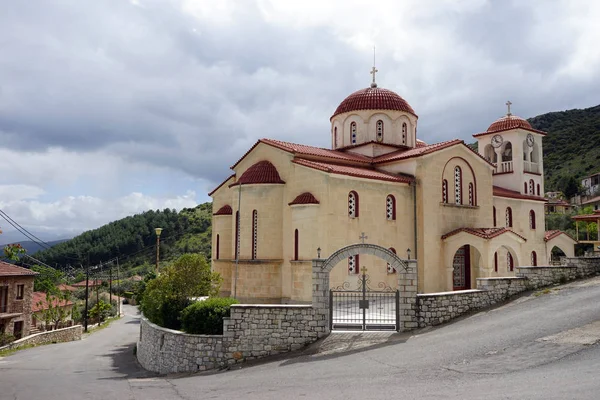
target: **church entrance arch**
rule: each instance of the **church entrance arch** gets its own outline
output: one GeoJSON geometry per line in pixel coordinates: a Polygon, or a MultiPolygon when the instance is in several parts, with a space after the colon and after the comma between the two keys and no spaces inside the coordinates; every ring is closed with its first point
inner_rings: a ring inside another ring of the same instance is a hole
{"type": "Polygon", "coordinates": [[[383,325],[399,331],[416,326],[407,323],[415,324],[416,318],[408,310],[414,310],[417,288],[416,260],[403,260],[391,251],[381,246],[363,243],[346,246],[338,250],[326,259],[320,258],[313,260],[313,307],[317,309],[322,319],[326,320],[326,333],[337,327],[368,329],[381,329],[383,325]],[[359,254],[371,255],[382,259],[397,271],[398,281],[398,287],[396,291],[387,287],[380,287],[376,284],[372,290],[367,271],[362,270],[363,274],[359,278],[358,287],[355,291],[345,287],[337,288],[330,288],[329,274],[334,267],[342,261],[359,254]],[[341,293],[337,297],[336,292],[341,293]]]}
{"type": "Polygon", "coordinates": [[[553,265],[561,265],[561,258],[566,257],[566,253],[559,246],[555,245],[551,250],[550,257],[550,264],[553,265]]]}

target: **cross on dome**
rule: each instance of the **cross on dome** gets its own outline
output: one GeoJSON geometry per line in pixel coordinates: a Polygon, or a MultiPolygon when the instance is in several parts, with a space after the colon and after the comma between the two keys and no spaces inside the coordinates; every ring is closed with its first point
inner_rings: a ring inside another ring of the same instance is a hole
{"type": "Polygon", "coordinates": [[[373,88],[377,87],[377,84],[375,80],[376,76],[375,76],[378,71],[375,66],[373,66],[371,72],[369,73],[373,75],[371,86],[373,88]]]}
{"type": "Polygon", "coordinates": [[[508,109],[507,114],[507,116],[511,116],[512,114],[511,115],[511,110],[510,108],[512,104],[512,102],[510,102],[510,100],[505,103],[506,104],[508,109]]]}

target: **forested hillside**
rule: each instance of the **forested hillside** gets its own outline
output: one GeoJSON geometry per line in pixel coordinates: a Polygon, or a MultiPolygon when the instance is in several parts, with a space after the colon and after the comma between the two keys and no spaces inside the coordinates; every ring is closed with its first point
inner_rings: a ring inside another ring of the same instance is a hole
{"type": "Polygon", "coordinates": [[[155,228],[159,227],[163,229],[161,236],[161,260],[166,261],[188,252],[199,252],[210,258],[212,203],[205,203],[193,208],[184,209],[179,212],[170,209],[149,211],[112,222],[97,229],[91,230],[46,250],[35,253],[35,257],[47,264],[63,268],[68,265],[75,266],[81,265],[86,266],[88,259],[91,266],[119,256],[121,265],[125,267],[153,262],[156,249],[155,245],[156,241],[155,228]]]}
{"type": "Polygon", "coordinates": [[[569,178],[573,177],[580,182],[581,178],[600,171],[600,105],[585,109],[576,109],[559,112],[552,112],[527,119],[534,128],[548,132],[543,142],[545,183],[546,190],[564,190],[563,186],[567,183],[569,178]]]}

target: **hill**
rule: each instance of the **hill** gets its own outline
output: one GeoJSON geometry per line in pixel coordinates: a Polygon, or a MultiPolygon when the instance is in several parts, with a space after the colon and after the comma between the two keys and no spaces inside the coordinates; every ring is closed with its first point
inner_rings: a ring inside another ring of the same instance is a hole
{"type": "MultiPolygon", "coordinates": [[[[4,248],[7,244],[20,244],[27,252],[27,254],[32,254],[36,252],[44,249],[44,247],[35,242],[27,240],[22,241],[18,241],[7,243],[0,245],[0,248],[4,248]]],[[[62,239],[60,240],[48,241],[44,242],[51,247],[66,241],[70,239],[62,239]]]]}
{"type": "Polygon", "coordinates": [[[584,177],[593,173],[600,172],[600,105],[585,109],[576,109],[559,112],[551,112],[528,119],[534,128],[548,132],[543,144],[544,158],[545,187],[547,191],[556,190],[562,190],[562,185],[568,178],[573,177],[579,182],[584,177]]]}
{"type": "Polygon", "coordinates": [[[46,250],[39,251],[33,256],[50,265],[58,265],[62,270],[68,265],[75,266],[86,265],[89,257],[89,265],[95,265],[119,256],[120,265],[126,268],[143,264],[153,264],[155,259],[156,243],[155,227],[163,228],[160,239],[161,245],[161,261],[167,261],[187,252],[203,253],[208,259],[211,253],[211,229],[212,203],[203,203],[194,208],[186,208],[179,212],[170,209],[149,211],[115,221],[93,230],[87,231],[73,238],[46,250]]]}

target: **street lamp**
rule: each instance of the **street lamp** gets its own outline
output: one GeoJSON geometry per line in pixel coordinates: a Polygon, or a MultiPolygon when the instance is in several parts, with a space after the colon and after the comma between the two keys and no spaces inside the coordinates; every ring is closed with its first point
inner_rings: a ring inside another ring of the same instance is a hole
{"type": "Polygon", "coordinates": [[[411,252],[410,248],[408,248],[407,251],[408,260],[412,259],[411,258],[410,256],[411,252]]]}
{"type": "Polygon", "coordinates": [[[162,228],[155,228],[156,238],[156,272],[155,270],[156,276],[158,276],[159,270],[159,251],[160,241],[160,237],[162,230],[162,228]]]}
{"type": "Polygon", "coordinates": [[[317,252],[317,258],[320,259],[321,257],[321,249],[322,248],[318,247],[317,252]]]}

